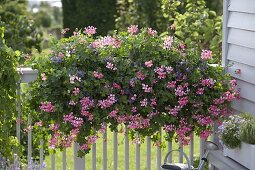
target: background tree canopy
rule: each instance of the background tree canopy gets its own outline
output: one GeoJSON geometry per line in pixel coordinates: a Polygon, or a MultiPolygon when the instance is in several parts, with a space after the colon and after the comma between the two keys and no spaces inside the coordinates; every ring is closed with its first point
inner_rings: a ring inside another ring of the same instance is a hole
{"type": "Polygon", "coordinates": [[[40,43],[42,39],[41,35],[37,30],[35,26],[33,21],[29,19],[27,9],[27,5],[26,1],[22,0],[6,0],[4,1],[0,1],[0,26],[5,27],[5,37],[6,43],[7,45],[15,50],[19,50],[25,53],[31,53],[31,49],[34,47],[40,51],[40,43]]]}
{"type": "Polygon", "coordinates": [[[63,24],[64,28],[70,28],[71,31],[66,35],[71,35],[73,31],[77,28],[81,29],[89,25],[92,25],[98,28],[97,30],[98,34],[102,35],[106,35],[110,30],[114,30],[116,11],[116,6],[117,0],[66,0],[62,0],[63,12],[63,18],[64,16],[63,24]]]}

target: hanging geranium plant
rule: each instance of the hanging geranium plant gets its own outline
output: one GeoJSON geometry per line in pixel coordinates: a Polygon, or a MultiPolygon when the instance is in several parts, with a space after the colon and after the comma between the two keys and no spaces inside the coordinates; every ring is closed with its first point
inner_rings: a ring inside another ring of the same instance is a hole
{"type": "Polygon", "coordinates": [[[54,44],[50,55],[46,62],[37,64],[40,76],[33,86],[33,95],[32,104],[40,113],[40,118],[51,134],[49,145],[52,149],[70,147],[74,141],[80,144],[79,156],[81,156],[88,152],[91,146],[98,138],[98,132],[104,132],[108,124],[111,130],[117,130],[117,125],[124,124],[130,129],[130,133],[133,139],[139,132],[139,138],[152,135],[155,143],[158,139],[157,134],[162,126],[166,132],[166,140],[176,139],[184,144],[188,144],[191,132],[195,131],[200,136],[206,138],[210,135],[212,126],[214,121],[219,121],[224,117],[229,114],[228,105],[237,95],[234,90],[235,81],[230,81],[230,77],[224,74],[222,67],[213,67],[207,64],[213,55],[210,50],[203,50],[198,53],[188,49],[181,42],[170,36],[159,36],[156,31],[150,28],[139,30],[138,26],[134,25],[129,27],[127,32],[123,32],[109,36],[94,38],[96,27],[85,27],[84,34],[78,31],[71,38],[64,38],[54,44]]]}

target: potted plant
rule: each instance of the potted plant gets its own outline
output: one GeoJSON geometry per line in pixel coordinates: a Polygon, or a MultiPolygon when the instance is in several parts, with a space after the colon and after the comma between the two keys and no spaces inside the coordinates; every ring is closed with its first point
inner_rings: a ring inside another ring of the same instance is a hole
{"type": "Polygon", "coordinates": [[[242,114],[244,115],[237,116],[239,115],[231,116],[229,120],[224,121],[222,125],[219,127],[221,132],[220,137],[225,147],[224,147],[223,151],[225,155],[231,158],[246,167],[252,170],[254,170],[255,166],[255,161],[251,161],[255,159],[255,116],[247,114],[242,114]]]}
{"type": "Polygon", "coordinates": [[[209,50],[194,51],[172,36],[158,35],[156,31],[149,28],[139,29],[137,25],[131,25],[126,32],[115,33],[115,35],[95,38],[96,28],[91,26],[85,28],[84,34],[80,31],[74,32],[74,36],[54,41],[51,52],[44,62],[39,62],[34,65],[39,72],[39,77],[33,84],[31,88],[31,106],[37,111],[41,121],[50,135],[49,146],[53,149],[62,149],[71,146],[73,141],[81,145],[77,155],[82,156],[89,152],[91,146],[100,137],[99,133],[104,132],[107,126],[116,132],[119,125],[126,125],[129,129],[130,136],[134,142],[140,143],[145,136],[152,136],[152,140],[156,146],[163,146],[159,132],[162,126],[166,133],[165,140],[169,141],[173,139],[180,142],[184,145],[189,143],[192,131],[204,138],[208,137],[212,131],[213,122],[221,120],[229,114],[228,107],[231,101],[236,98],[237,94],[234,89],[236,84],[229,75],[223,74],[223,67],[214,67],[208,64],[214,54],[209,50]]]}

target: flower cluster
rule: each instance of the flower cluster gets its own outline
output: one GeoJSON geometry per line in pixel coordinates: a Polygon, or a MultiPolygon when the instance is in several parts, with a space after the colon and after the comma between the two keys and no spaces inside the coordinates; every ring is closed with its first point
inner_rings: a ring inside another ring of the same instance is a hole
{"type": "Polygon", "coordinates": [[[229,148],[234,148],[239,146],[241,142],[240,139],[240,125],[244,123],[246,120],[242,117],[238,115],[231,115],[227,120],[223,121],[223,123],[218,127],[219,131],[218,130],[219,134],[220,142],[221,142],[223,146],[225,146],[229,148]]]}
{"type": "Polygon", "coordinates": [[[99,137],[98,133],[105,131],[109,124],[111,129],[116,131],[119,124],[125,124],[128,128],[133,141],[140,143],[143,137],[152,135],[153,142],[159,147],[162,143],[158,139],[161,126],[169,136],[165,140],[178,139],[184,146],[190,142],[192,131],[206,139],[211,133],[213,123],[220,120],[230,114],[228,107],[231,101],[237,97],[235,81],[231,81],[229,75],[224,75],[222,67],[213,67],[208,64],[208,60],[213,56],[209,50],[202,50],[200,56],[185,49],[186,45],[171,36],[163,38],[157,35],[156,31],[150,28],[140,30],[136,24],[128,28],[128,32],[104,37],[95,38],[91,36],[97,32],[95,27],[85,27],[84,34],[78,33],[74,36],[59,42],[53,48],[48,60],[43,67],[38,68],[41,74],[33,89],[37,95],[32,99],[32,103],[36,103],[35,108],[40,109],[42,125],[48,127],[51,137],[49,143],[52,149],[68,147],[75,141],[79,143],[81,147],[80,155],[86,154],[99,137]],[[48,114],[52,112],[57,114],[48,114]]]}

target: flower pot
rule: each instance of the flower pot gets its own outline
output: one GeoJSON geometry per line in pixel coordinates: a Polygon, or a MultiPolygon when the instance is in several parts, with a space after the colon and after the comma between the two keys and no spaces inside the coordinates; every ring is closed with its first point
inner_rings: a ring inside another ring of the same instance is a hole
{"type": "Polygon", "coordinates": [[[223,150],[224,155],[234,160],[247,168],[251,170],[255,170],[255,145],[249,144],[242,142],[240,148],[231,149],[225,148],[223,150]]]}

